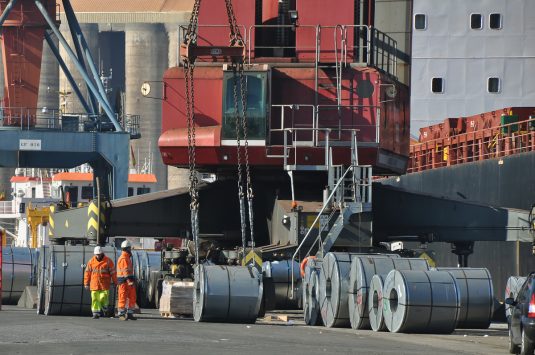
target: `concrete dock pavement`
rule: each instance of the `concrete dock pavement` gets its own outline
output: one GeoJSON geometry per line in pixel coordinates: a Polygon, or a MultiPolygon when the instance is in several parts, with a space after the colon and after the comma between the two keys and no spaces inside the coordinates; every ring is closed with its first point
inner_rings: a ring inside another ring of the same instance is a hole
{"type": "Polygon", "coordinates": [[[507,327],[503,324],[494,324],[489,330],[460,330],[451,335],[432,335],[377,333],[370,331],[357,331],[350,329],[331,329],[305,326],[301,321],[292,319],[287,322],[259,320],[256,324],[247,325],[241,324],[197,323],[189,319],[171,318],[161,318],[157,310],[143,310],[136,321],[121,322],[117,319],[105,319],[94,320],[89,317],[51,316],[36,315],[35,310],[22,309],[15,306],[3,306],[0,316],[0,354],[7,354],[164,354],[179,353],[214,354],[327,354],[502,354],[507,353],[507,327]]]}

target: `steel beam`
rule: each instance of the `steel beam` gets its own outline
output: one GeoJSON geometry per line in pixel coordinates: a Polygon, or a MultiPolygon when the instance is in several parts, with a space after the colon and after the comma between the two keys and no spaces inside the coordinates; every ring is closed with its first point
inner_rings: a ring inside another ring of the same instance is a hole
{"type": "Polygon", "coordinates": [[[57,60],[62,70],[70,84],[73,90],[84,108],[88,113],[91,112],[91,109],[80,90],[66,64],[60,54],[58,49],[50,36],[48,32],[45,32],[45,38],[50,48],[57,60]]]}
{"type": "Polygon", "coordinates": [[[0,27],[4,25],[3,24],[9,15],[12,9],[16,4],[18,0],[11,0],[8,4],[4,10],[4,11],[0,17],[0,27]]]}
{"type": "Polygon", "coordinates": [[[34,0],[35,4],[54,33],[58,38],[61,44],[64,48],[71,59],[84,80],[103,108],[111,122],[113,123],[117,132],[122,132],[123,130],[119,123],[116,121],[115,115],[111,109],[107,104],[107,100],[99,94],[100,93],[91,80],[81,64],[75,54],[70,47],[64,37],[57,28],[54,22],[51,18],[46,9],[39,0],[34,0]]]}
{"type": "Polygon", "coordinates": [[[374,242],[404,240],[414,240],[444,242],[504,241],[510,241],[533,242],[533,237],[531,233],[529,211],[507,208],[503,208],[457,200],[409,191],[374,182],[373,189],[373,214],[374,242]]]}
{"type": "Polygon", "coordinates": [[[63,0],[63,5],[73,40],[75,43],[79,59],[85,58],[102,97],[106,100],[108,108],[111,110],[111,106],[107,100],[107,95],[101,80],[92,55],[87,42],[78,22],[73,9],[69,0],[63,0]]]}

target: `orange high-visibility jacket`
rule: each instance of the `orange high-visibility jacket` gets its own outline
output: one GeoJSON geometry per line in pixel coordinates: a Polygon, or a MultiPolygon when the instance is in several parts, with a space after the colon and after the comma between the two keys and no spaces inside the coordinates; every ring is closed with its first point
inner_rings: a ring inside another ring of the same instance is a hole
{"type": "Polygon", "coordinates": [[[89,285],[91,291],[104,290],[109,290],[111,281],[113,278],[113,282],[117,285],[118,283],[114,263],[110,258],[106,256],[99,262],[95,255],[88,263],[85,270],[84,277],[84,285],[89,285]]]}
{"type": "Polygon", "coordinates": [[[120,285],[128,280],[135,281],[135,277],[134,273],[132,260],[130,254],[124,251],[123,251],[121,255],[118,260],[117,269],[117,276],[120,285]]]}

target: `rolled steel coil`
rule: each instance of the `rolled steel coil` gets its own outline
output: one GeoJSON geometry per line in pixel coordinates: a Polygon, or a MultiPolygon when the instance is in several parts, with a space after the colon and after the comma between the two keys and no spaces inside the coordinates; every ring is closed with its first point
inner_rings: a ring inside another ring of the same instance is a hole
{"type": "MultiPolygon", "coordinates": [[[[517,296],[522,286],[526,280],[527,278],[526,277],[516,276],[510,276],[508,279],[506,286],[505,293],[505,299],[508,298],[512,298],[516,299],[517,296]]],[[[506,317],[508,318],[511,316],[512,312],[512,306],[505,304],[505,309],[506,317]]]]}
{"type": "Polygon", "coordinates": [[[415,333],[452,333],[456,327],[460,306],[460,295],[456,280],[451,273],[444,271],[427,271],[393,270],[385,277],[383,292],[383,314],[386,326],[390,332],[415,333]]]}
{"type": "Polygon", "coordinates": [[[274,297],[274,301],[275,309],[285,310],[298,309],[301,298],[301,278],[299,265],[300,264],[293,260],[293,269],[295,293],[293,299],[291,298],[292,276],[292,260],[284,260],[280,261],[265,261],[263,267],[264,271],[264,275],[271,279],[273,286],[272,294],[267,295],[265,296],[274,297]]]}
{"type": "Polygon", "coordinates": [[[368,300],[367,304],[369,317],[369,322],[372,330],[377,332],[378,331],[383,331],[387,330],[384,320],[383,313],[383,295],[384,277],[381,275],[374,275],[371,280],[368,295],[368,300]]]}
{"type": "Polygon", "coordinates": [[[263,292],[262,281],[262,274],[255,269],[247,266],[200,265],[195,268],[195,284],[193,300],[194,316],[195,321],[200,322],[208,321],[217,322],[246,323],[255,323],[259,312],[263,292]]]}
{"type": "Polygon", "coordinates": [[[321,264],[319,276],[319,299],[320,311],[323,323],[327,327],[350,327],[348,303],[349,274],[351,266],[351,260],[353,256],[362,254],[340,253],[329,252],[325,256],[321,264]]]}
{"type": "Polygon", "coordinates": [[[26,286],[36,285],[37,281],[36,268],[38,255],[36,249],[24,247],[17,247],[5,246],[2,251],[3,256],[2,259],[2,304],[17,304],[18,301],[26,286]]]}
{"type": "Polygon", "coordinates": [[[314,259],[309,259],[309,260],[305,269],[305,275],[304,280],[307,280],[303,284],[303,310],[305,323],[312,326],[319,325],[321,322],[319,303],[319,263],[314,259]]]}
{"type": "MultiPolygon", "coordinates": [[[[87,315],[91,314],[91,300],[90,291],[85,290],[83,283],[84,273],[86,265],[93,256],[93,246],[78,246],[50,245],[47,253],[48,264],[44,282],[44,315],[87,315]]],[[[105,247],[103,252],[113,260],[114,264],[117,265],[117,254],[115,248],[111,247],[105,247]]],[[[115,307],[115,295],[116,287],[112,284],[110,291],[109,301],[110,307],[115,307]]]]}
{"type": "Polygon", "coordinates": [[[47,270],[48,268],[47,257],[49,250],[49,246],[43,245],[38,249],[37,268],[37,314],[44,314],[45,304],[45,288],[47,277],[48,279],[47,270]]]}
{"type": "Polygon", "coordinates": [[[368,313],[369,308],[368,301],[369,300],[368,293],[372,277],[377,274],[385,278],[390,271],[395,269],[402,270],[429,270],[428,262],[424,259],[420,258],[403,258],[393,257],[386,255],[362,255],[353,257],[350,270],[348,304],[351,327],[354,329],[370,329],[370,321],[368,313]]]}
{"type": "Polygon", "coordinates": [[[491,275],[488,269],[484,268],[437,268],[438,271],[446,271],[451,273],[456,280],[460,295],[460,311],[456,328],[467,329],[487,329],[490,325],[493,313],[494,297],[492,279],[491,275]]]}
{"type": "MultiPolygon", "coordinates": [[[[132,259],[136,281],[137,301],[139,306],[145,308],[154,307],[153,296],[150,292],[151,291],[150,282],[151,272],[160,270],[161,266],[161,253],[159,252],[142,250],[132,250],[132,259]]],[[[119,256],[122,251],[119,250],[119,256]]]]}

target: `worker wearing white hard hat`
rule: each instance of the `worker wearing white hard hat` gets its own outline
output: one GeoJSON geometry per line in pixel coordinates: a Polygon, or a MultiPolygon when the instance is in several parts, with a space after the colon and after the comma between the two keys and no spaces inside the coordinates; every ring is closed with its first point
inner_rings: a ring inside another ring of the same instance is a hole
{"type": "Polygon", "coordinates": [[[109,292],[112,280],[116,285],[118,284],[114,263],[110,258],[104,255],[103,247],[97,245],[94,249],[94,256],[87,264],[84,275],[84,285],[86,289],[90,289],[92,301],[91,306],[93,318],[97,319],[107,314],[108,313],[109,299],[109,292]]]}
{"type": "Polygon", "coordinates": [[[119,281],[118,292],[118,309],[119,317],[122,321],[127,319],[136,320],[133,314],[134,312],[136,301],[136,296],[135,279],[132,260],[131,244],[127,239],[121,243],[122,253],[118,261],[117,267],[118,283],[119,281]]]}

